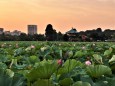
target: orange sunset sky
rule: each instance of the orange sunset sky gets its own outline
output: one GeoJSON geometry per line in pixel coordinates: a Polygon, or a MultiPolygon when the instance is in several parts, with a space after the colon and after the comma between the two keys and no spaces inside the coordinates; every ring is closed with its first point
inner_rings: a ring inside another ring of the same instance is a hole
{"type": "Polygon", "coordinates": [[[89,29],[95,29],[99,27],[103,28],[103,30],[106,29],[110,28],[111,29],[115,29],[115,0],[0,0],[0,28],[5,28],[3,29],[12,31],[16,29],[27,33],[27,25],[29,24],[33,24],[38,25],[38,33],[45,33],[45,29],[47,25],[48,24],[52,24],[54,28],[57,32],[60,31],[63,33],[69,30],[73,27],[74,27],[78,30],[76,31],[83,31],[89,29]]]}

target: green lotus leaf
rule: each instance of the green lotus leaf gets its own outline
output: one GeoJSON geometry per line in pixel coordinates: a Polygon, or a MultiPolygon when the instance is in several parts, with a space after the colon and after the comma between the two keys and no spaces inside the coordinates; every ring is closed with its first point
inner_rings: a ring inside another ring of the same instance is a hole
{"type": "Polygon", "coordinates": [[[14,56],[18,56],[24,54],[25,53],[23,48],[19,47],[21,48],[19,48],[15,50],[14,51],[14,56]]]}
{"type": "Polygon", "coordinates": [[[112,73],[111,69],[107,66],[103,65],[97,65],[93,66],[95,65],[91,65],[87,67],[86,70],[87,72],[91,77],[98,78],[103,75],[111,75],[112,73]]]}
{"type": "Polygon", "coordinates": [[[59,81],[59,85],[64,86],[71,86],[73,82],[72,78],[66,78],[64,79],[59,81]]]}
{"type": "Polygon", "coordinates": [[[86,82],[79,81],[75,82],[72,86],[91,86],[90,83],[86,82]]]}
{"type": "Polygon", "coordinates": [[[77,61],[74,59],[70,59],[68,60],[64,63],[62,68],[59,69],[58,73],[60,74],[67,73],[71,71],[78,66],[81,66],[81,62],[77,61]]]}
{"type": "Polygon", "coordinates": [[[110,58],[109,63],[114,62],[115,62],[115,55],[113,55],[111,59],[110,58]]]}
{"type": "Polygon", "coordinates": [[[27,74],[27,78],[31,81],[37,80],[38,78],[43,79],[49,79],[53,73],[57,70],[58,66],[57,62],[55,61],[50,61],[42,60],[44,61],[40,62],[40,64],[29,73],[27,74]]]}
{"type": "Polygon", "coordinates": [[[77,51],[73,57],[75,58],[76,57],[81,57],[85,54],[81,51],[77,51]]]}
{"type": "Polygon", "coordinates": [[[28,47],[24,50],[27,51],[31,51],[31,47],[28,47]]]}
{"type": "Polygon", "coordinates": [[[2,71],[0,71],[0,86],[25,86],[23,85],[24,81],[24,78],[21,77],[17,75],[14,76],[13,72],[9,69],[2,71]]]}
{"type": "Polygon", "coordinates": [[[69,58],[71,58],[73,55],[73,51],[67,51],[64,57],[69,58]]]}
{"type": "Polygon", "coordinates": [[[18,65],[18,64],[14,66],[15,68],[20,69],[25,69],[26,66],[27,68],[27,65],[26,64],[18,65]]]}
{"type": "Polygon", "coordinates": [[[12,70],[8,69],[6,69],[6,74],[10,76],[11,77],[15,76],[14,75],[14,72],[12,70]]]}
{"type": "Polygon", "coordinates": [[[103,64],[102,57],[100,55],[96,54],[93,55],[93,56],[96,61],[102,64],[103,64]]]}
{"type": "Polygon", "coordinates": [[[0,53],[0,62],[7,62],[8,61],[8,57],[5,55],[1,55],[0,53]]]}
{"type": "Polygon", "coordinates": [[[29,59],[30,63],[34,63],[33,64],[36,62],[39,62],[39,60],[37,56],[30,56],[29,59]]]}
{"type": "Polygon", "coordinates": [[[5,70],[3,69],[7,69],[7,65],[4,63],[0,62],[0,69],[5,70]]]}
{"type": "Polygon", "coordinates": [[[113,73],[115,74],[115,62],[111,62],[110,65],[110,67],[113,73]]]}
{"type": "Polygon", "coordinates": [[[104,56],[108,56],[112,53],[112,49],[111,47],[108,51],[107,49],[104,53],[104,56]]]}
{"type": "Polygon", "coordinates": [[[40,50],[43,52],[49,48],[50,47],[42,47],[40,50]]]}
{"type": "Polygon", "coordinates": [[[31,86],[56,86],[52,84],[51,80],[45,79],[39,79],[31,86]]]}

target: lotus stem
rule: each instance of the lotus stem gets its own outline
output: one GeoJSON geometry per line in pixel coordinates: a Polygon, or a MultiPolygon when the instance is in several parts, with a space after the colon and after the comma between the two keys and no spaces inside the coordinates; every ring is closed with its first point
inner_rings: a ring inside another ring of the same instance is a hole
{"type": "Polygon", "coordinates": [[[69,72],[70,62],[70,58],[69,60],[68,70],[68,74],[69,72]]]}

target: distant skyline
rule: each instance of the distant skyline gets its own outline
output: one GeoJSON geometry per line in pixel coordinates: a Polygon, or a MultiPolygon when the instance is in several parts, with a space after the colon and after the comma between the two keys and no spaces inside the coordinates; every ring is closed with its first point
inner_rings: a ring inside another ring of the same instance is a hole
{"type": "Polygon", "coordinates": [[[73,27],[77,29],[77,31],[83,31],[93,29],[100,27],[104,30],[105,29],[115,29],[115,0],[0,0],[0,28],[5,28],[3,29],[12,31],[17,29],[18,30],[27,33],[27,25],[29,25],[33,24],[38,26],[38,33],[45,33],[45,31],[47,24],[52,24],[54,29],[56,29],[57,32],[60,31],[63,33],[69,30],[73,27]]]}

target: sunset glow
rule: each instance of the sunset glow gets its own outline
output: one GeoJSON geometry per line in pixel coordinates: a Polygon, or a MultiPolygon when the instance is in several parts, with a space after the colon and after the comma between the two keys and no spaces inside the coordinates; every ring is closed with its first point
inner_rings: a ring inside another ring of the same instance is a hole
{"type": "Polygon", "coordinates": [[[27,33],[27,25],[30,24],[34,24],[38,25],[38,33],[45,33],[45,31],[47,24],[52,24],[54,28],[57,32],[60,31],[63,33],[64,33],[74,27],[79,31],[81,31],[89,29],[95,29],[99,27],[100,27],[104,30],[105,29],[115,29],[115,0],[0,0],[0,28],[5,28],[3,29],[12,31],[16,29],[27,33]]]}

